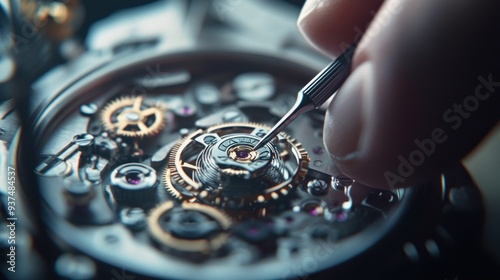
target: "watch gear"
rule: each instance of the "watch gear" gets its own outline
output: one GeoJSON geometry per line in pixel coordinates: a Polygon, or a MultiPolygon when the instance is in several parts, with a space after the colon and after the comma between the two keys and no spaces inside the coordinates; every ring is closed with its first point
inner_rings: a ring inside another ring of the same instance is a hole
{"type": "Polygon", "coordinates": [[[143,102],[145,96],[138,96],[136,97],[122,97],[108,103],[104,108],[101,114],[101,120],[104,127],[107,131],[113,132],[120,136],[138,138],[156,135],[162,130],[165,125],[164,117],[161,108],[153,106],[143,102]]]}
{"type": "MultiPolygon", "coordinates": [[[[0,106],[0,165],[17,169],[16,204],[26,197],[33,218],[35,239],[20,232],[23,223],[17,224],[16,256],[34,257],[23,261],[34,272],[25,279],[60,278],[110,279],[133,275],[137,279],[278,279],[319,278],[339,279],[474,278],[455,274],[455,268],[469,268],[470,259],[479,260],[473,250],[479,246],[483,217],[481,196],[462,168],[453,168],[423,186],[388,191],[374,190],[343,176],[323,146],[324,107],[302,114],[271,142],[259,149],[252,147],[294,104],[296,94],[327,62],[306,48],[294,34],[297,11],[289,10],[291,1],[241,1],[241,5],[232,5],[229,14],[223,1],[194,1],[158,1],[125,10],[91,25],[83,46],[79,36],[58,48],[69,63],[53,69],[33,84],[27,84],[26,71],[18,71],[22,88],[33,93],[28,101],[20,96],[16,103],[26,107],[22,137],[28,135],[22,145],[3,145],[17,138],[12,122],[11,106],[0,106]],[[63,256],[68,252],[77,252],[96,264],[91,276],[77,263],[65,261],[66,273],[52,271],[58,252],[63,256]],[[260,11],[259,20],[273,26],[273,33],[255,32],[247,11],[260,11]],[[25,176],[39,160],[37,176],[25,176]],[[252,45],[242,49],[240,42],[266,42],[252,45]],[[83,53],[71,51],[75,44],[82,47],[83,53]],[[36,258],[44,261],[38,270],[36,258]],[[33,254],[19,250],[36,249],[33,254]],[[41,270],[51,274],[42,277],[41,270]]],[[[30,50],[41,50],[44,43],[28,44],[30,50]]],[[[113,5],[130,5],[129,1],[113,1],[113,5]]],[[[45,59],[47,52],[39,52],[45,59]]]]}
{"type": "Polygon", "coordinates": [[[171,195],[178,199],[201,202],[226,208],[241,209],[256,207],[261,207],[288,195],[305,176],[310,159],[307,153],[296,140],[283,133],[260,149],[256,150],[251,149],[270,128],[261,124],[251,123],[229,123],[210,127],[206,130],[198,130],[177,143],[171,150],[168,165],[164,172],[164,181],[167,189],[171,195]]]}
{"type": "Polygon", "coordinates": [[[175,251],[187,253],[194,253],[209,254],[218,250],[226,243],[229,234],[228,231],[231,225],[231,220],[224,214],[213,207],[196,203],[182,203],[181,207],[176,207],[173,201],[169,201],[160,205],[152,210],[148,218],[148,222],[149,232],[152,238],[159,244],[175,251]]]}

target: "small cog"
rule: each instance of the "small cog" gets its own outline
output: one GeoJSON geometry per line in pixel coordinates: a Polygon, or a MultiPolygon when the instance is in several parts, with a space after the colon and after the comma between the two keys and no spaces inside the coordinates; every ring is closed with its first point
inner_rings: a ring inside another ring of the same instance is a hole
{"type": "Polygon", "coordinates": [[[129,137],[137,137],[141,138],[147,136],[152,136],[157,134],[165,127],[163,112],[157,107],[151,106],[143,102],[144,96],[138,96],[136,97],[122,97],[113,101],[106,105],[101,114],[101,120],[106,130],[113,132],[120,136],[129,137]]]}
{"type": "Polygon", "coordinates": [[[149,233],[155,241],[166,248],[179,252],[201,254],[210,254],[220,249],[226,242],[229,235],[228,231],[231,226],[231,220],[222,212],[212,207],[196,203],[182,203],[181,207],[176,207],[171,200],[160,205],[152,210],[148,218],[149,233]]]}

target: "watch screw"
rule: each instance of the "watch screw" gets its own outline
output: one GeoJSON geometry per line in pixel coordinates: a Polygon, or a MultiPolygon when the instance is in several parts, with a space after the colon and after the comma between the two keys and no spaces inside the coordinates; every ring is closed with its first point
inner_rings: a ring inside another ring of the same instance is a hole
{"type": "Polygon", "coordinates": [[[67,253],[59,256],[55,263],[55,269],[58,275],[65,279],[82,279],[80,280],[89,279],[94,279],[96,272],[96,266],[94,262],[89,258],[85,256],[67,253]]]}
{"type": "Polygon", "coordinates": [[[93,103],[88,103],[90,104],[85,104],[80,106],[80,113],[85,116],[89,116],[93,115],[97,112],[98,108],[98,106],[97,105],[93,103]]]}
{"type": "Polygon", "coordinates": [[[321,146],[318,146],[314,147],[312,151],[313,151],[314,154],[319,155],[323,154],[325,151],[325,149],[321,146]]]}
{"type": "Polygon", "coordinates": [[[179,132],[182,138],[183,137],[187,137],[185,136],[189,135],[189,129],[187,128],[181,128],[179,131],[179,132]]]}
{"type": "Polygon", "coordinates": [[[310,194],[320,196],[326,194],[328,191],[329,184],[326,182],[322,180],[316,179],[312,179],[314,180],[309,181],[307,185],[307,190],[310,194]]]}
{"type": "Polygon", "coordinates": [[[64,194],[69,204],[76,207],[86,207],[95,195],[95,193],[92,186],[87,184],[81,183],[69,182],[64,185],[64,194]]]}
{"type": "Polygon", "coordinates": [[[120,213],[120,219],[125,225],[133,230],[139,230],[145,227],[146,223],[146,215],[143,209],[141,208],[135,207],[133,208],[127,208],[123,209],[120,213]]]}
{"type": "Polygon", "coordinates": [[[77,146],[78,144],[79,149],[82,153],[83,156],[87,156],[91,154],[93,149],[94,140],[94,136],[90,134],[81,134],[74,136],[73,141],[77,146]]]}
{"type": "Polygon", "coordinates": [[[345,176],[344,176],[341,175],[334,178],[332,178],[332,182],[333,188],[337,190],[342,191],[347,187],[351,186],[354,182],[354,180],[345,176]]]}

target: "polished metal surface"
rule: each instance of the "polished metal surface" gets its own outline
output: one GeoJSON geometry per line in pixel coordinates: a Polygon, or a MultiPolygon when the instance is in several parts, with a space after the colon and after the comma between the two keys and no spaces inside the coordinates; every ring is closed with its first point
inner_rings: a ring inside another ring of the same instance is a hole
{"type": "MultiPolygon", "coordinates": [[[[110,279],[122,276],[137,279],[282,279],[315,277],[352,278],[386,277],[385,268],[398,267],[395,277],[415,276],[410,269],[416,266],[423,275],[436,272],[420,262],[431,255],[437,260],[466,253],[475,242],[480,231],[481,201],[476,189],[459,167],[424,186],[390,191],[372,189],[344,176],[330,159],[323,144],[324,109],[305,111],[319,106],[334,93],[348,74],[354,47],[346,52],[347,60],[334,62],[310,80],[328,60],[310,48],[297,31],[295,23],[299,10],[285,1],[160,1],[120,11],[91,25],[84,46],[74,41],[64,46],[68,61],[48,72],[33,85],[30,124],[35,154],[27,154],[23,149],[0,140],[2,156],[9,153],[8,164],[34,161],[45,171],[37,175],[44,223],[35,231],[51,233],[45,242],[60,251],[44,270],[32,265],[30,279],[53,269],[54,277],[71,277],[65,266],[78,267],[80,276],[110,279]],[[260,150],[254,146],[291,107],[304,112],[260,150]],[[460,215],[460,223],[450,226],[450,216],[460,215]],[[473,207],[463,207],[463,201],[472,201],[473,207]],[[121,100],[132,100],[131,104],[115,104],[121,100]],[[294,104],[296,91],[302,97],[294,104]],[[154,114],[142,114],[153,108],[154,114]]],[[[36,185],[23,185],[18,189],[30,194],[36,185]]]]}

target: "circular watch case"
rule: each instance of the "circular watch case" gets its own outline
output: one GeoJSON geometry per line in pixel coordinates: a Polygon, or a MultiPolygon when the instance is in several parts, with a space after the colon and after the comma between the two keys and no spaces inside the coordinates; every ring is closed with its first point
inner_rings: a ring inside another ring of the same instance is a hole
{"type": "MultiPolygon", "coordinates": [[[[447,275],[452,273],[448,264],[458,262],[458,256],[471,249],[478,239],[482,213],[480,196],[460,167],[424,186],[389,191],[368,188],[342,175],[328,158],[322,143],[323,112],[317,111],[301,116],[285,132],[261,149],[253,151],[252,146],[293,103],[296,90],[315,74],[313,70],[288,60],[263,54],[228,51],[198,51],[171,54],[138,53],[134,58],[115,61],[84,76],[39,107],[33,118],[33,136],[37,156],[35,166],[47,229],[64,247],[89,257],[112,274],[120,267],[135,277],[183,279],[283,279],[313,276],[361,277],[447,275]],[[161,121],[152,134],[136,123],[144,116],[155,116],[143,126],[161,121]],[[160,70],[154,88],[146,70],[153,66],[160,70]],[[92,139],[92,145],[79,145],[75,139],[92,139]],[[115,127],[126,127],[126,134],[115,127]],[[125,119],[125,125],[115,125],[125,119]]],[[[33,158],[20,149],[19,163],[33,158]]]]}
{"type": "MultiPolygon", "coordinates": [[[[325,112],[321,109],[302,115],[281,134],[261,149],[254,151],[251,146],[294,104],[296,94],[327,62],[304,43],[296,29],[297,10],[282,1],[194,1],[162,1],[117,14],[93,24],[85,40],[87,52],[48,73],[33,85],[34,92],[23,111],[28,111],[22,135],[14,136],[19,123],[13,115],[13,102],[0,104],[0,152],[18,172],[18,198],[28,210],[18,229],[33,216],[32,239],[19,233],[17,250],[19,279],[39,278],[112,279],[378,279],[462,279],[480,274],[475,268],[481,233],[483,212],[480,195],[460,164],[423,186],[389,190],[372,189],[342,175],[331,161],[323,145],[322,132],[325,112]],[[43,255],[44,262],[35,262],[35,255],[43,255]],[[32,243],[39,253],[30,252],[32,243]]],[[[72,41],[62,49],[71,50],[72,41]]]]}

